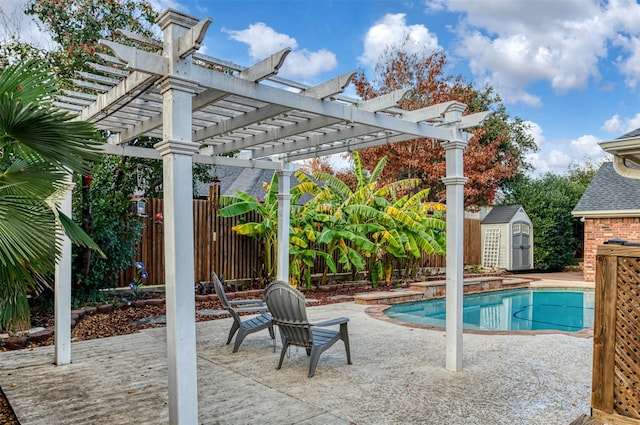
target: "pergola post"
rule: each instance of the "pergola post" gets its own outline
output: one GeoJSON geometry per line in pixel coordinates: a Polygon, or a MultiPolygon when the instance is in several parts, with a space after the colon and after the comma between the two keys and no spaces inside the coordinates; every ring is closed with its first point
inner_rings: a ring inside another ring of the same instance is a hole
{"type": "Polygon", "coordinates": [[[277,196],[278,202],[278,224],[277,247],[277,270],[276,279],[285,282],[289,282],[289,239],[290,217],[290,201],[291,197],[290,190],[290,178],[293,172],[290,163],[283,163],[282,169],[277,171],[278,175],[278,192],[277,196]]]}
{"type": "MultiPolygon", "coordinates": [[[[71,287],[72,265],[71,240],[65,235],[61,233],[61,255],[56,265],[54,290],[55,298],[55,358],[54,360],[56,365],[63,365],[71,363],[71,287]]],[[[69,174],[66,189],[60,207],[62,212],[70,218],[72,215],[72,193],[74,184],[69,174]]]]}
{"type": "Polygon", "coordinates": [[[176,49],[180,36],[198,22],[194,19],[170,9],[159,17],[158,22],[164,32],[165,48],[164,56],[169,58],[169,76],[161,79],[157,84],[163,99],[163,140],[155,145],[163,160],[165,271],[169,400],[169,422],[174,425],[198,424],[197,360],[196,347],[194,280],[194,251],[192,177],[193,156],[200,146],[192,141],[192,100],[195,85],[188,81],[192,62],[191,57],[180,58],[176,49]]]}
{"type": "MultiPolygon", "coordinates": [[[[462,368],[463,351],[462,347],[463,325],[463,281],[464,259],[464,185],[467,179],[464,175],[463,162],[463,153],[467,143],[461,132],[454,123],[452,127],[452,140],[441,142],[446,154],[446,176],[442,179],[446,186],[446,369],[459,372],[462,368]]],[[[453,104],[445,114],[445,122],[456,123],[461,119],[466,106],[462,104],[453,104]]]]}

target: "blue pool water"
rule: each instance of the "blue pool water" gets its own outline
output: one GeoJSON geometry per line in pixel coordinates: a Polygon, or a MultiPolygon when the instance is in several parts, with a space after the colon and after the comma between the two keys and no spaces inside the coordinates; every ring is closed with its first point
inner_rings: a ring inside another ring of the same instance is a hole
{"type": "MultiPolygon", "coordinates": [[[[593,327],[594,301],[594,292],[589,290],[530,289],[526,288],[468,295],[464,295],[463,308],[464,329],[494,331],[553,330],[572,332],[593,327]]],[[[401,321],[438,327],[445,327],[445,299],[440,299],[393,305],[384,311],[387,316],[401,321]]]]}

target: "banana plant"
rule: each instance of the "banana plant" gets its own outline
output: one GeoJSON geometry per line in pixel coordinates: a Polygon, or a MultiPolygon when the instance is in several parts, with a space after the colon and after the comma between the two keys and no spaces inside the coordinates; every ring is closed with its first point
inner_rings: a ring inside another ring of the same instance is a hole
{"type": "MultiPolygon", "coordinates": [[[[262,277],[264,283],[271,281],[277,273],[277,249],[278,202],[277,198],[278,174],[274,173],[270,183],[263,184],[266,194],[263,202],[246,193],[238,191],[234,195],[221,197],[220,202],[224,207],[218,213],[223,217],[233,217],[243,215],[254,210],[260,217],[260,221],[246,222],[246,221],[231,228],[238,233],[257,239],[263,246],[265,271],[262,277]]],[[[335,266],[325,252],[312,248],[316,238],[313,226],[313,216],[310,211],[303,210],[297,204],[300,198],[306,194],[312,195],[318,192],[317,184],[302,172],[298,171],[294,174],[300,183],[291,188],[291,207],[289,235],[289,246],[291,258],[290,266],[291,282],[296,287],[303,277],[307,287],[310,287],[310,272],[316,257],[323,257],[328,265],[335,271],[335,266]]]]}
{"type": "Polygon", "coordinates": [[[278,174],[274,173],[270,183],[263,183],[266,192],[265,199],[261,201],[244,192],[236,191],[235,195],[220,196],[220,203],[224,206],[219,212],[220,217],[232,217],[241,216],[254,210],[262,219],[258,222],[249,222],[243,221],[231,229],[239,234],[249,236],[261,242],[264,258],[264,273],[261,277],[264,283],[270,281],[276,274],[276,253],[278,214],[277,190],[278,184],[278,174]]]}
{"type": "Polygon", "coordinates": [[[347,258],[357,260],[351,263],[361,270],[361,264],[357,259],[364,259],[368,262],[370,278],[375,285],[384,268],[384,276],[387,281],[391,278],[392,258],[420,257],[422,252],[444,254],[443,221],[434,213],[443,209],[444,205],[426,202],[428,190],[423,190],[411,196],[405,194],[419,188],[420,179],[406,179],[383,185],[378,181],[387,161],[386,157],[382,158],[369,174],[363,167],[359,155],[356,151],[353,158],[356,183],[353,189],[344,182],[327,173],[317,173],[314,177],[325,184],[325,189],[329,192],[322,197],[332,200],[333,209],[332,214],[338,220],[342,220],[342,227],[338,230],[329,226],[320,240],[328,245],[330,252],[340,247],[343,254],[347,254],[349,244],[358,255],[351,253],[347,258]],[[363,239],[369,240],[368,245],[359,241],[363,239]]]}
{"type": "MultiPolygon", "coordinates": [[[[325,173],[314,173],[314,178],[324,184],[322,191],[315,197],[314,202],[324,207],[325,219],[321,220],[322,232],[319,241],[327,245],[327,250],[330,255],[338,253],[339,262],[345,270],[350,270],[354,278],[358,271],[363,270],[367,262],[367,258],[375,256],[381,247],[370,239],[370,234],[377,232],[384,231],[393,220],[372,206],[374,200],[372,196],[377,184],[377,180],[387,161],[384,157],[369,175],[363,168],[358,154],[354,152],[354,174],[356,178],[356,185],[353,189],[346,183],[331,174],[325,173]]],[[[328,268],[325,267],[322,280],[323,285],[326,281],[328,268]]]]}
{"type": "Polygon", "coordinates": [[[407,266],[405,273],[415,274],[415,260],[419,259],[423,253],[446,255],[445,221],[441,219],[445,207],[442,203],[428,202],[429,189],[424,189],[411,196],[406,195],[394,202],[389,202],[386,197],[381,208],[396,221],[393,238],[389,238],[387,234],[373,235],[374,240],[380,238],[383,246],[381,258],[383,263],[384,277],[386,281],[390,280],[393,269],[393,258],[408,257],[407,266]],[[401,245],[397,245],[397,241],[401,241],[401,245]]]}

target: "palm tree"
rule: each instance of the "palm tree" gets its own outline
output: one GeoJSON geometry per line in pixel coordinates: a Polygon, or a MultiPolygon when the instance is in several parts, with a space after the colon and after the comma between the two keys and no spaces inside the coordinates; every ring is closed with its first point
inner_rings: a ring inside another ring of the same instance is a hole
{"type": "Polygon", "coordinates": [[[101,142],[98,134],[91,124],[73,120],[74,116],[53,108],[53,95],[58,84],[52,72],[34,60],[0,69],[0,328],[10,331],[30,326],[28,295],[46,284],[55,268],[55,262],[60,252],[60,236],[64,233],[74,242],[97,248],[73,221],[62,213],[57,206],[66,188],[69,173],[89,171],[89,161],[99,159],[98,147],[101,142]]]}

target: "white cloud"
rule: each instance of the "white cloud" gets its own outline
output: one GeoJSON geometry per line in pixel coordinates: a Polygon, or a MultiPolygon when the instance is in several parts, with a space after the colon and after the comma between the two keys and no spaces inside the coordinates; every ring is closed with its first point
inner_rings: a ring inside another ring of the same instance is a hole
{"type": "Polygon", "coordinates": [[[530,121],[525,121],[524,123],[527,127],[527,132],[534,140],[539,149],[543,149],[545,144],[546,139],[544,137],[542,128],[537,123],[530,121]]]}
{"type": "Polygon", "coordinates": [[[527,155],[527,160],[533,167],[532,173],[535,178],[546,173],[561,174],[565,174],[571,164],[583,164],[587,162],[594,164],[598,163],[607,156],[606,152],[602,150],[598,143],[602,141],[593,135],[584,135],[568,142],[564,141],[560,142],[549,143],[549,146],[553,145],[557,148],[549,149],[542,148],[541,151],[527,155]]]}
{"type": "Polygon", "coordinates": [[[532,172],[533,176],[539,176],[546,173],[563,174],[567,172],[569,166],[573,163],[582,164],[586,162],[597,163],[607,155],[599,146],[600,139],[592,135],[584,135],[569,141],[553,141],[547,142],[542,129],[537,123],[529,121],[524,122],[528,127],[528,134],[532,136],[539,149],[538,152],[528,154],[526,159],[532,166],[532,172]]]}
{"type": "Polygon", "coordinates": [[[640,112],[634,116],[630,118],[621,118],[618,114],[614,115],[603,124],[602,129],[612,134],[622,135],[636,129],[640,128],[640,112]]]}
{"type": "Polygon", "coordinates": [[[367,31],[364,41],[364,50],[362,55],[358,58],[361,63],[367,66],[374,66],[389,47],[403,45],[408,53],[428,53],[433,51],[439,49],[438,42],[436,35],[431,33],[424,25],[406,25],[406,14],[398,13],[400,14],[389,14],[385,15],[379,20],[367,31]]]}
{"type": "Polygon", "coordinates": [[[606,2],[598,0],[566,0],[554,2],[552,7],[547,7],[539,1],[520,1],[486,0],[481,1],[455,0],[446,1],[432,0],[425,3],[428,11],[436,12],[444,8],[451,12],[463,13],[463,17],[456,26],[458,41],[456,53],[469,61],[472,73],[480,80],[488,83],[499,91],[507,103],[520,102],[533,106],[541,106],[540,99],[526,91],[526,86],[545,81],[558,93],[583,89],[593,80],[600,81],[598,65],[609,53],[608,48],[614,43],[623,53],[616,63],[623,74],[627,85],[633,88],[640,80],[640,42],[638,38],[640,25],[640,7],[635,0],[613,0],[606,2]]]}
{"type": "Polygon", "coordinates": [[[264,23],[258,22],[243,30],[234,30],[222,29],[232,39],[249,45],[249,56],[256,60],[260,60],[276,52],[288,47],[294,49],[287,57],[283,66],[279,71],[279,75],[292,78],[299,77],[310,79],[321,73],[333,70],[337,67],[337,59],[335,54],[325,49],[321,49],[317,51],[310,51],[306,49],[297,50],[298,44],[296,39],[285,34],[279,33],[264,23]]]}
{"type": "Polygon", "coordinates": [[[619,70],[625,77],[625,83],[630,87],[635,88],[640,80],[640,38],[636,37],[631,37],[619,36],[617,39],[615,44],[621,47],[629,53],[629,56],[625,57],[618,57],[616,61],[619,70]]]}
{"type": "Polygon", "coordinates": [[[150,0],[149,2],[153,9],[161,13],[167,10],[167,9],[171,9],[185,11],[186,8],[185,5],[180,2],[172,0],[150,0]]]}
{"type": "Polygon", "coordinates": [[[584,135],[569,142],[570,151],[575,159],[579,161],[586,159],[589,160],[594,160],[607,155],[600,147],[598,143],[603,141],[592,135],[584,135]]]}
{"type": "Polygon", "coordinates": [[[427,12],[437,12],[442,11],[446,9],[446,0],[425,0],[425,4],[427,12]]]}
{"type": "Polygon", "coordinates": [[[622,127],[622,123],[618,114],[615,115],[610,118],[611,119],[606,120],[602,127],[602,129],[610,133],[615,133],[620,131],[622,127]]]}
{"type": "Polygon", "coordinates": [[[568,167],[573,161],[571,157],[562,151],[554,149],[548,152],[544,152],[529,154],[526,159],[533,165],[533,176],[539,176],[546,173],[561,174],[565,173],[567,171],[568,167]]]}
{"type": "Polygon", "coordinates": [[[299,51],[293,51],[287,58],[281,70],[282,75],[296,76],[309,79],[320,73],[330,71],[337,67],[337,59],[334,53],[324,49],[313,52],[304,49],[299,51]]]}
{"type": "Polygon", "coordinates": [[[259,22],[249,26],[246,30],[231,30],[223,29],[224,32],[228,33],[231,39],[247,44],[249,47],[249,55],[254,59],[262,59],[278,51],[288,47],[295,49],[297,46],[297,40],[285,34],[278,33],[272,28],[261,22],[259,22]]]}

